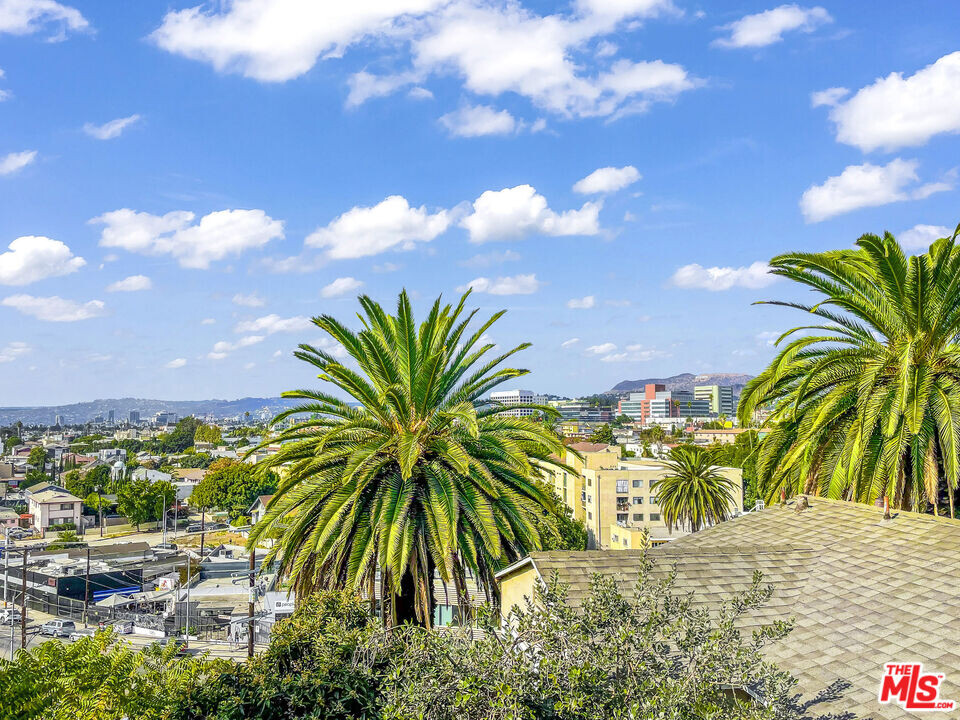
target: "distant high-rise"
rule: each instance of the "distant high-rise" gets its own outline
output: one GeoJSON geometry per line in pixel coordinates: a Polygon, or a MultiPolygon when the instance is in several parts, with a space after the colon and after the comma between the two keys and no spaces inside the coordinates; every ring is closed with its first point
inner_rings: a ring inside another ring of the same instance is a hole
{"type": "Polygon", "coordinates": [[[734,390],[732,386],[710,385],[702,385],[694,387],[694,395],[697,400],[708,400],[710,404],[710,412],[716,415],[724,415],[731,420],[736,416],[736,399],[734,395],[734,390]]]}
{"type": "MultiPolygon", "coordinates": [[[[491,401],[506,406],[510,406],[522,404],[537,404],[541,405],[545,404],[546,400],[544,396],[535,394],[531,391],[527,390],[514,390],[510,391],[501,391],[491,393],[490,397],[491,401]]],[[[504,410],[499,414],[520,417],[535,415],[536,411],[530,408],[515,408],[504,410]]]]}
{"type": "Polygon", "coordinates": [[[132,409],[129,413],[129,423],[132,425],[138,425],[140,422],[140,412],[132,409]]]}
{"type": "Polygon", "coordinates": [[[112,409],[108,411],[108,423],[110,424],[114,424],[115,422],[115,410],[112,409]]]}
{"type": "Polygon", "coordinates": [[[61,415],[57,414],[56,416],[55,414],[55,421],[54,425],[58,427],[62,426],[62,419],[61,415]]]}

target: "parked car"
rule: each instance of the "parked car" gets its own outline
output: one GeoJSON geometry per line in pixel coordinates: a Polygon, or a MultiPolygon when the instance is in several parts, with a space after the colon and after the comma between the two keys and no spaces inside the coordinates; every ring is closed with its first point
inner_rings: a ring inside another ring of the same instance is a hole
{"type": "Polygon", "coordinates": [[[187,525],[186,532],[190,533],[201,532],[202,528],[201,524],[197,523],[193,524],[187,525]]]}
{"type": "Polygon", "coordinates": [[[179,549],[177,545],[173,543],[161,543],[153,547],[155,549],[168,550],[175,550],[179,549]]]}
{"type": "Polygon", "coordinates": [[[43,624],[40,629],[40,634],[55,637],[67,637],[76,630],[76,626],[74,622],[69,620],[61,620],[53,620],[43,624]]]}
{"type": "Polygon", "coordinates": [[[17,624],[21,622],[21,612],[16,609],[7,609],[0,612],[0,624],[17,624]]]}
{"type": "Polygon", "coordinates": [[[73,643],[85,637],[91,637],[95,635],[97,629],[91,628],[83,628],[81,629],[77,629],[69,634],[69,638],[73,643]]]}
{"type": "Polygon", "coordinates": [[[229,525],[225,523],[213,523],[209,525],[208,524],[207,529],[210,530],[224,530],[229,529],[229,525]]]}

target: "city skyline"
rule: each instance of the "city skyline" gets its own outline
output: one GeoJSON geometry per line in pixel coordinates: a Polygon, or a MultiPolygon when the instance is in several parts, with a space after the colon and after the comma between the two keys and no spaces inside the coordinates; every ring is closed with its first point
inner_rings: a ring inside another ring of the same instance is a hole
{"type": "Polygon", "coordinates": [[[3,405],[57,405],[103,397],[215,398],[274,397],[284,390],[317,384],[313,371],[290,356],[297,343],[323,339],[307,318],[324,312],[349,322],[360,291],[389,306],[403,287],[412,294],[420,318],[440,292],[449,301],[469,286],[481,314],[509,310],[489,335],[501,347],[533,342],[515,361],[534,373],[505,388],[587,395],[626,379],[665,376],[675,371],[756,373],[770,360],[776,335],[796,321],[787,311],[750,305],[767,298],[803,299],[807,296],[764,273],[775,253],[849,247],[861,233],[891,230],[914,252],[957,223],[954,157],[960,129],[960,56],[953,33],[960,9],[933,2],[870,8],[752,3],[711,6],[656,0],[585,0],[565,5],[407,1],[380,8],[301,16],[256,0],[193,9],[196,1],[104,7],[92,2],[0,2],[0,390],[3,405]]]}

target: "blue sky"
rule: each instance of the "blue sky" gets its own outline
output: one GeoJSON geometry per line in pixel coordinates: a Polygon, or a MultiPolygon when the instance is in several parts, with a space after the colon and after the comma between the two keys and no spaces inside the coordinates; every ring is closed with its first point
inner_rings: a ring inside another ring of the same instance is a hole
{"type": "Polygon", "coordinates": [[[530,389],[567,395],[603,391],[619,380],[683,372],[757,372],[772,355],[770,336],[803,318],[751,302],[802,296],[765,274],[765,262],[778,252],[848,247],[861,233],[891,231],[916,248],[960,222],[956,190],[960,124],[960,5],[946,2],[801,4],[648,0],[577,0],[573,3],[412,0],[318,3],[307,0],[235,0],[231,3],[0,1],[0,405],[59,403],[128,395],[177,399],[270,395],[312,383],[312,372],[289,355],[296,343],[320,340],[305,319],[323,312],[350,319],[360,290],[389,305],[405,286],[421,309],[439,293],[452,300],[467,285],[483,311],[510,310],[489,334],[501,347],[528,340],[535,346],[520,356],[530,389]]]}

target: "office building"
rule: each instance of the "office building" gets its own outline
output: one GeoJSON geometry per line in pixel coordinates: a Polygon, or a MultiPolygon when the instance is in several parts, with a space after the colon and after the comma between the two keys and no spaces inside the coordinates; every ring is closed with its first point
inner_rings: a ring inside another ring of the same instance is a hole
{"type": "Polygon", "coordinates": [[[110,425],[115,423],[115,410],[109,410],[108,412],[107,421],[110,425]]]}
{"type": "MultiPolygon", "coordinates": [[[[546,405],[546,398],[541,395],[537,395],[528,390],[512,390],[510,391],[500,391],[491,393],[490,400],[494,403],[498,403],[506,407],[517,405],[531,404],[546,405]]],[[[499,414],[517,417],[531,416],[536,414],[536,410],[528,408],[517,408],[513,409],[507,409],[499,414]]]]}
{"type": "Polygon", "coordinates": [[[682,390],[667,390],[663,384],[646,384],[643,393],[630,393],[628,399],[619,401],[617,413],[627,415],[646,424],[672,418],[707,418],[712,416],[709,400],[697,398],[693,392],[682,390]]]}
{"type": "Polygon", "coordinates": [[[737,398],[734,393],[734,389],[732,386],[710,385],[701,385],[694,388],[694,397],[698,400],[708,400],[710,404],[710,412],[715,415],[724,415],[731,420],[735,419],[737,398]]]}
{"type": "Polygon", "coordinates": [[[138,425],[140,422],[140,411],[133,410],[129,412],[129,423],[132,425],[138,425]]]}

